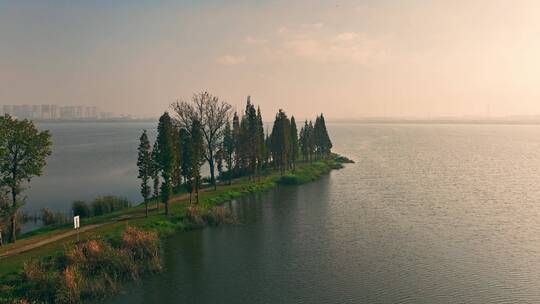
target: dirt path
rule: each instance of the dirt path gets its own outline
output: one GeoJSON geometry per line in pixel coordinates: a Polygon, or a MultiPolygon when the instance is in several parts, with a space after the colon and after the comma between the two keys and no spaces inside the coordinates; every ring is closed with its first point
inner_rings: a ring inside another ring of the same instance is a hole
{"type": "MultiPolygon", "coordinates": [[[[17,246],[17,243],[14,244],[13,248],[10,248],[4,252],[0,253],[0,259],[8,256],[25,252],[60,240],[77,234],[77,230],[72,230],[66,232],[57,234],[42,240],[32,243],[20,246],[17,246]]],[[[79,230],[79,233],[84,233],[84,232],[112,223],[107,221],[107,223],[103,223],[91,225],[84,227],[79,230]]]]}
{"type": "MultiPolygon", "coordinates": [[[[26,252],[51,243],[73,236],[77,234],[77,230],[72,230],[52,235],[40,240],[33,243],[24,243],[24,240],[21,240],[22,243],[9,244],[4,247],[0,247],[0,259],[10,256],[26,252]]],[[[102,223],[89,225],[84,227],[79,230],[79,233],[83,233],[97,228],[103,226],[115,223],[121,221],[137,217],[144,216],[144,210],[140,210],[138,216],[128,215],[121,216],[111,221],[102,223]]],[[[189,199],[189,193],[186,193],[173,197],[170,201],[171,204],[178,203],[184,200],[189,199]]],[[[201,189],[201,192],[205,192],[210,189],[201,189]]],[[[152,211],[156,209],[156,207],[149,209],[152,211]]],[[[165,208],[161,203],[162,206],[159,208],[165,208]]]]}
{"type": "MultiPolygon", "coordinates": [[[[6,250],[0,253],[0,259],[10,256],[26,252],[51,243],[73,236],[77,234],[77,230],[71,230],[65,232],[56,234],[45,238],[41,240],[31,243],[21,244],[20,242],[24,242],[26,240],[21,240],[19,243],[10,244],[4,247],[0,247],[0,249],[4,249],[6,250]]],[[[84,233],[91,230],[107,225],[113,224],[122,221],[136,218],[144,216],[143,214],[137,216],[129,215],[124,215],[107,222],[85,226],[80,229],[78,233],[84,233]]]]}

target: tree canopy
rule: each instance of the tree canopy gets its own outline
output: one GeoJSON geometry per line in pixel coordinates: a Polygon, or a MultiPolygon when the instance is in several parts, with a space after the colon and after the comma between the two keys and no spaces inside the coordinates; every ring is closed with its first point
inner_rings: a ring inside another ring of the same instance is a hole
{"type": "Polygon", "coordinates": [[[0,117],[0,154],[0,188],[6,188],[10,191],[11,201],[9,208],[10,226],[10,241],[14,243],[16,239],[17,223],[17,212],[24,202],[20,195],[23,190],[23,182],[30,182],[33,177],[41,175],[46,164],[46,159],[52,152],[51,134],[47,131],[39,131],[31,121],[27,120],[17,120],[8,115],[0,117]]]}

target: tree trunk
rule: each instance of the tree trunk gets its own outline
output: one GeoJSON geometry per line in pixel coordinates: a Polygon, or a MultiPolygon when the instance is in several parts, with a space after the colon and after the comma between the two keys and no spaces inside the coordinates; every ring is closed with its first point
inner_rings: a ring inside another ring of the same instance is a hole
{"type": "Polygon", "coordinates": [[[12,198],[12,205],[14,209],[13,213],[10,218],[11,233],[10,240],[11,244],[16,242],[16,223],[17,211],[16,207],[17,199],[17,195],[16,188],[12,186],[11,190],[12,198]]]}
{"type": "Polygon", "coordinates": [[[208,161],[210,169],[210,173],[211,183],[215,190],[217,189],[215,176],[214,159],[213,151],[210,148],[209,150],[209,156],[208,161]]]}
{"type": "Polygon", "coordinates": [[[146,211],[145,209],[146,213],[146,217],[148,217],[149,213],[148,206],[148,201],[149,200],[145,199],[145,207],[146,211]]]}
{"type": "Polygon", "coordinates": [[[195,187],[196,191],[196,203],[199,204],[199,185],[200,181],[199,178],[196,178],[196,183],[195,187]]]}
{"type": "Polygon", "coordinates": [[[165,201],[165,215],[167,215],[168,217],[169,213],[169,203],[168,199],[166,203],[165,201]]]}

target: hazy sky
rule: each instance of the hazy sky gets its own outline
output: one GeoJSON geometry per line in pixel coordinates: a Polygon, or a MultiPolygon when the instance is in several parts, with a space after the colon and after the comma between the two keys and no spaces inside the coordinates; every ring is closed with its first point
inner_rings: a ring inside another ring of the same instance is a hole
{"type": "Polygon", "coordinates": [[[457,0],[431,1],[411,0],[375,1],[243,1],[233,0],[211,1],[84,1],[66,0],[0,1],[0,104],[46,103],[96,105],[105,110],[138,115],[156,115],[162,113],[177,98],[189,99],[194,92],[207,90],[242,109],[248,93],[269,118],[280,107],[301,118],[323,112],[330,118],[353,118],[369,116],[435,116],[540,114],[540,1],[457,0]]]}

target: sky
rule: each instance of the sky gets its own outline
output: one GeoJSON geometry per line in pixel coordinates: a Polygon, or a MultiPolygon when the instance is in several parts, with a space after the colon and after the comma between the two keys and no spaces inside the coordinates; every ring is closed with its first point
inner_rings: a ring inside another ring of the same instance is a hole
{"type": "Polygon", "coordinates": [[[540,115],[540,1],[532,0],[503,1],[499,0],[448,0],[307,1],[212,0],[208,1],[72,0],[0,1],[0,104],[24,104],[97,105],[101,110],[143,116],[158,116],[175,100],[189,100],[194,93],[207,90],[242,111],[248,94],[267,116],[272,117],[279,108],[302,119],[323,112],[328,119],[350,119],[370,117],[412,117],[540,115]]]}

